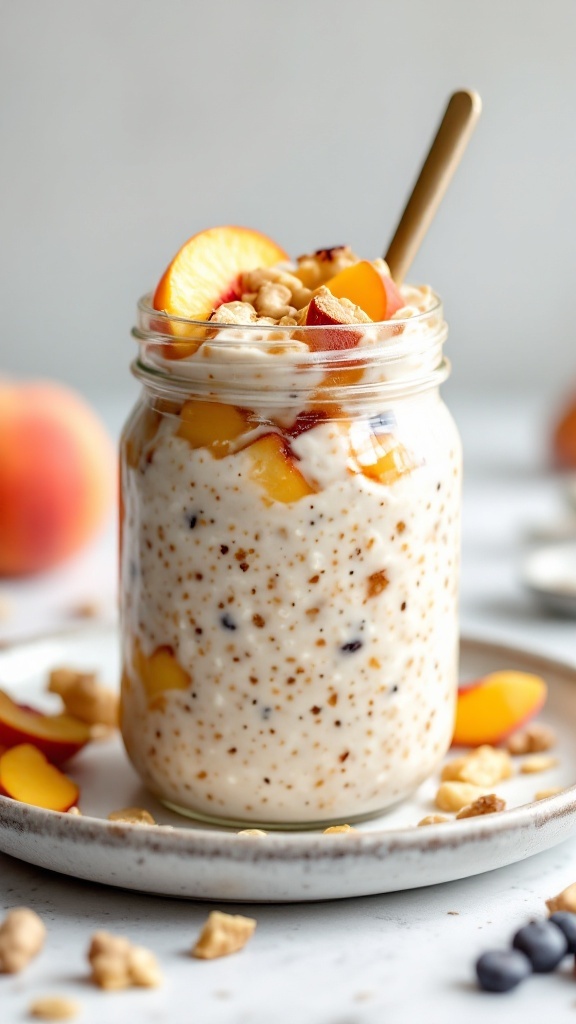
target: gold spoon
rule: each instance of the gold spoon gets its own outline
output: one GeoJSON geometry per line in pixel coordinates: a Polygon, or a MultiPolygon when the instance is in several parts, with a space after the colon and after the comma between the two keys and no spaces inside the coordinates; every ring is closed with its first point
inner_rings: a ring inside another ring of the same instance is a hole
{"type": "Polygon", "coordinates": [[[393,278],[398,283],[402,283],[413,261],[465,150],[479,118],[482,107],[480,96],[473,90],[460,90],[451,96],[436,135],[424,162],[385,256],[393,278]]]}

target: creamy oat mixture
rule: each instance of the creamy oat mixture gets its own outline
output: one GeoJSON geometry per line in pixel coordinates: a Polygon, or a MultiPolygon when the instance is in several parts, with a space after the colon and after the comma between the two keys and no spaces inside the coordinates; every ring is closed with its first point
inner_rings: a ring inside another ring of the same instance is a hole
{"type": "MultiPolygon", "coordinates": [[[[334,417],[303,417],[310,409],[293,403],[272,421],[268,398],[254,386],[251,419],[226,448],[194,445],[182,432],[182,402],[160,417],[144,405],[127,429],[124,446],[122,587],[124,658],[122,729],[129,755],[150,789],[176,806],[209,817],[252,823],[306,823],[348,820],[371,814],[404,797],[432,772],[447,749],[452,735],[457,669],[457,576],[459,543],[460,445],[454,424],[435,389],[397,399],[376,415],[377,399],[353,411],[341,402],[334,417]],[[266,474],[256,473],[252,445],[273,435],[303,484],[296,500],[278,500],[269,489],[266,474]],[[375,440],[387,450],[392,442],[404,454],[378,475],[365,466],[363,454],[375,440]]],[[[406,289],[411,308],[429,308],[429,290],[406,289]]],[[[211,359],[198,350],[185,363],[211,359]]]]}

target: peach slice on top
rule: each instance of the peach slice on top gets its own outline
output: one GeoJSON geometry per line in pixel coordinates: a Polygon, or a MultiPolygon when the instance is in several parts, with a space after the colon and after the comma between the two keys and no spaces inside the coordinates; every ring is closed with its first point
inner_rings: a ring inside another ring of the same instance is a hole
{"type": "Polygon", "coordinates": [[[325,286],[337,299],[346,298],[358,306],[374,321],[383,321],[391,318],[395,312],[403,306],[405,302],[398,287],[390,276],[380,272],[369,261],[359,261],[343,270],[327,281],[325,286]]]}
{"type": "Polygon", "coordinates": [[[267,499],[288,504],[315,493],[299,470],[286,440],[276,433],[270,433],[264,435],[244,449],[251,461],[250,476],[265,491],[267,499]]]}
{"type": "MultiPolygon", "coordinates": [[[[240,298],[239,281],[241,273],[263,267],[268,267],[288,259],[287,254],[268,237],[254,230],[235,226],[223,226],[208,229],[190,238],[171,261],[157,286],[153,300],[154,308],[175,316],[193,320],[207,321],[214,309],[220,305],[240,298]]],[[[189,330],[186,325],[174,323],[170,325],[172,333],[181,336],[182,340],[167,347],[167,358],[183,358],[195,351],[199,345],[199,341],[184,341],[189,330]]]]}

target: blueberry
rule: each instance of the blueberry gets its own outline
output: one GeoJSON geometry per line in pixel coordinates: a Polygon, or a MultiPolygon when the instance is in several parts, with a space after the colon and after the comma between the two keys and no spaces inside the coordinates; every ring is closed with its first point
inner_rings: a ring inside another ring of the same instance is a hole
{"type": "Polygon", "coordinates": [[[532,969],[529,959],[521,952],[513,950],[485,952],[476,962],[476,971],[480,987],[486,991],[495,992],[508,992],[530,975],[532,969]]]}
{"type": "Polygon", "coordinates": [[[558,926],[548,921],[533,921],[516,932],[512,944],[514,948],[524,953],[531,962],[533,971],[540,973],[550,972],[556,968],[568,951],[568,942],[565,936],[558,926]]]}
{"type": "Polygon", "coordinates": [[[572,954],[576,954],[576,914],[566,911],[558,911],[551,915],[549,920],[555,924],[563,933],[568,943],[568,952],[572,954]]]}

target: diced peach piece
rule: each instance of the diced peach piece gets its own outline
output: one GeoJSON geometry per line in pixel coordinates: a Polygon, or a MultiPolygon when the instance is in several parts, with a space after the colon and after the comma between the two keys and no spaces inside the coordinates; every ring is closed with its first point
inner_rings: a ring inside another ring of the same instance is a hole
{"type": "MultiPolygon", "coordinates": [[[[240,298],[239,280],[242,273],[262,267],[268,267],[288,259],[287,254],[268,237],[254,230],[235,226],[223,226],[207,229],[190,238],[175,256],[164,273],[155,291],[153,306],[174,316],[200,321],[207,321],[213,310],[223,303],[240,298]]],[[[171,327],[172,333],[181,337],[181,341],[168,348],[164,355],[173,359],[185,358],[197,349],[199,341],[185,341],[189,327],[172,322],[171,327]]]]}
{"type": "MultiPolygon", "coordinates": [[[[141,682],[146,692],[151,707],[161,707],[161,695],[170,690],[187,690],[191,684],[191,676],[182,667],[178,661],[172,647],[168,645],[157,647],[149,657],[144,654],[137,639],[133,647],[132,660],[135,674],[141,682]]],[[[125,671],[122,680],[122,693],[130,689],[130,675],[125,671]]]]}
{"type": "Polygon", "coordinates": [[[358,307],[354,310],[344,305],[333,295],[325,291],[313,297],[309,305],[306,318],[306,326],[321,327],[326,327],[326,330],[306,333],[305,339],[311,351],[335,351],[353,348],[357,346],[363,335],[363,329],[355,330],[350,329],[350,325],[371,322],[368,316],[358,307]],[[347,330],[339,330],[344,326],[347,330]]]}
{"type": "Polygon", "coordinates": [[[341,271],[326,282],[326,286],[335,297],[348,299],[363,310],[374,321],[383,321],[391,318],[405,303],[399,289],[391,277],[380,272],[369,261],[359,261],[341,271]]]}
{"type": "Polygon", "coordinates": [[[565,469],[576,469],[576,396],[573,396],[563,410],[555,426],[552,439],[553,455],[558,466],[565,469]]]}
{"type": "Polygon", "coordinates": [[[541,677],[518,671],[498,671],[484,677],[477,682],[459,690],[453,745],[469,746],[493,745],[502,741],[536,715],[544,704],[547,694],[547,684],[541,677]]]}
{"type": "Polygon", "coordinates": [[[0,744],[7,749],[23,743],[31,743],[54,764],[61,764],[78,752],[90,739],[90,730],[88,725],[67,714],[45,715],[31,709],[17,705],[5,692],[0,691],[0,744]]]}
{"type": "Polygon", "coordinates": [[[295,460],[286,441],[278,433],[270,433],[259,438],[245,449],[252,463],[250,471],[251,478],[263,488],[269,498],[275,501],[289,504],[315,493],[297,467],[295,460]]]}
{"type": "Polygon", "coordinates": [[[185,439],[193,449],[208,447],[215,458],[222,458],[228,454],[230,443],[247,430],[249,422],[249,414],[232,405],[194,399],[184,404],[180,414],[181,421],[176,435],[185,439]]]}
{"type": "Polygon", "coordinates": [[[65,812],[77,803],[79,796],[79,788],[72,780],[51,764],[40,750],[35,746],[26,743],[10,748],[0,758],[0,788],[4,794],[18,801],[51,810],[65,812]]]}
{"type": "Polygon", "coordinates": [[[367,424],[360,424],[358,428],[353,427],[350,434],[353,459],[364,475],[380,483],[388,485],[395,483],[400,477],[410,472],[416,468],[416,462],[404,446],[391,434],[379,434],[372,431],[367,424]]]}

